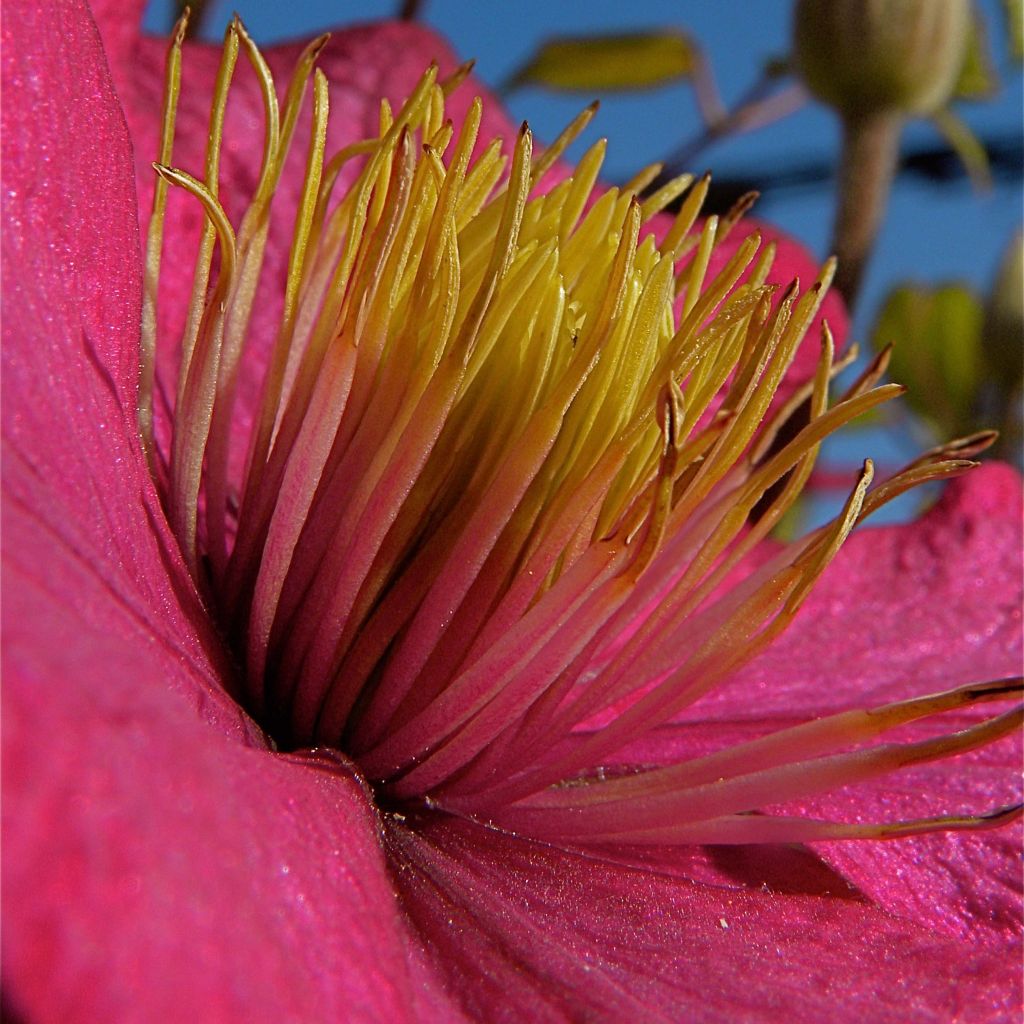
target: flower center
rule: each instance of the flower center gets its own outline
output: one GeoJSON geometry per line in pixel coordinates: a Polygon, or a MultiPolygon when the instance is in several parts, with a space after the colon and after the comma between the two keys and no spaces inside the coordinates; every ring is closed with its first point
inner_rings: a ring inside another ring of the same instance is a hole
{"type": "MultiPolygon", "coordinates": [[[[835,752],[909,719],[1007,695],[1017,683],[979,687],[810,726],[669,769],[603,771],[627,743],[681,712],[779,635],[857,521],[909,486],[963,471],[987,435],[938,449],[874,489],[869,461],[837,519],[749,571],[747,556],[799,497],[824,436],[902,390],[877,384],[886,360],[879,359],[832,405],[828,385],[839,368],[826,326],[816,377],[784,403],[775,396],[832,279],[830,263],[806,292],[768,285],[774,250],[752,234],[712,273],[713,258],[742,212],[697,220],[708,182],[683,175],[641,199],[656,167],[623,188],[594,193],[604,147],[598,142],[558,184],[537,188],[594,112],[588,109],[539,157],[525,125],[506,156],[499,141],[479,143],[482,105],[475,99],[458,129],[445,117],[445,102],[469,68],[442,79],[432,66],[397,113],[382,101],[379,134],[326,158],[328,87],[314,64],[325,38],[303,53],[280,106],[268,66],[238,21],[229,27],[215,90],[204,180],[171,167],[183,28],[169,48],[164,128],[148,250],[139,417],[143,442],[188,567],[244,665],[243,702],[284,747],[328,746],[346,751],[389,799],[422,801],[544,837],[747,841],[806,832],[807,823],[746,812],[878,772],[889,761],[835,752]],[[173,397],[156,389],[157,300],[167,192],[171,183],[191,194],[206,212],[173,397]],[[259,181],[236,230],[217,196],[228,91],[242,51],[261,83],[266,123],[259,181]],[[291,232],[283,299],[269,300],[262,270],[273,206],[291,232]],[[297,201],[278,189],[310,82],[313,110],[297,201]],[[242,409],[239,382],[250,364],[264,367],[259,401],[242,409]],[[280,308],[273,341],[260,350],[252,313],[280,308]],[[675,220],[652,233],[652,218],[675,202],[675,220]]],[[[1010,712],[918,752],[922,758],[988,742],[1014,727],[1010,712]]],[[[943,820],[942,827],[978,826],[976,817],[943,820]]],[[[860,828],[819,822],[818,830],[860,828]]]]}

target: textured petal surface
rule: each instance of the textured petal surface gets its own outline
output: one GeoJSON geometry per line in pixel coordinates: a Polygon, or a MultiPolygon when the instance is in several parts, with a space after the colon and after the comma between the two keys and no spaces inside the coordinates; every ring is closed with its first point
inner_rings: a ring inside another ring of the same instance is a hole
{"type": "MultiPolygon", "coordinates": [[[[1008,974],[1007,984],[1020,996],[1020,963],[1022,912],[1021,853],[1024,829],[1020,825],[980,834],[937,834],[894,843],[847,844],[835,843],[816,844],[825,861],[880,906],[932,928],[936,933],[962,939],[967,950],[971,944],[985,944],[1002,949],[1008,974]]],[[[814,812],[847,820],[910,818],[934,813],[937,798],[953,811],[978,811],[1021,799],[1019,779],[1021,744],[1006,742],[955,763],[925,766],[848,793],[834,794],[816,803],[814,812]],[[1015,794],[1009,780],[1018,779],[1015,794]]]]}
{"type": "Polygon", "coordinates": [[[359,783],[344,769],[296,763],[275,756],[218,687],[217,645],[183,579],[141,464],[131,416],[140,275],[127,135],[106,75],[96,31],[78,4],[49,5],[7,4],[4,45],[4,667],[4,999],[27,1019],[74,1021],[388,1019],[437,1016],[429,985],[406,961],[405,927],[391,893],[371,806],[359,783]],[[37,41],[75,39],[74,52],[56,46],[42,58],[37,41]]]}
{"type": "MultiPolygon", "coordinates": [[[[96,32],[83,14],[59,8],[47,13],[12,5],[5,20],[3,135],[4,290],[3,417],[5,499],[35,525],[39,545],[59,545],[76,565],[91,570],[108,599],[102,606],[91,593],[63,587],[61,579],[49,579],[50,588],[96,619],[98,624],[165,649],[173,666],[167,680],[207,706],[224,726],[241,718],[217,679],[230,677],[169,533],[135,439],[139,314],[141,283],[137,219],[127,133],[110,86],[96,32]],[[43,58],[31,45],[72,14],[85,24],[80,52],[56,46],[43,58]]],[[[27,537],[15,537],[13,526],[4,533],[14,557],[46,579],[50,570],[27,537]]]]}
{"type": "Polygon", "coordinates": [[[718,874],[733,874],[732,884],[696,883],[679,871],[556,850],[452,820],[412,831],[394,829],[388,837],[403,898],[426,939],[426,948],[473,1017],[490,1021],[637,1020],[652,1021],[823,1021],[993,1021],[1007,1019],[1018,1003],[1014,967],[994,951],[970,947],[872,906],[839,884],[829,893],[822,890],[822,876],[786,851],[767,851],[764,860],[777,862],[765,871],[754,855],[744,859],[724,852],[718,874]],[[774,869],[789,876],[788,892],[772,889],[774,869]]]}

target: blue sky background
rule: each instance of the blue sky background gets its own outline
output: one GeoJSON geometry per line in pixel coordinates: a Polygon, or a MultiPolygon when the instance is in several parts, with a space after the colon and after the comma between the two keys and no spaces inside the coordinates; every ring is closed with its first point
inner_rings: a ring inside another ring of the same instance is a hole
{"type": "MultiPolygon", "coordinates": [[[[448,38],[458,55],[477,58],[477,74],[493,87],[503,82],[551,35],[618,31],[675,26],[688,32],[704,47],[726,106],[730,106],[757,77],[764,61],[788,53],[791,0],[635,0],[627,5],[618,0],[516,0],[504,3],[481,0],[426,0],[420,19],[448,38]]],[[[999,181],[988,194],[977,194],[965,180],[937,185],[906,175],[897,182],[873,261],[866,276],[853,333],[863,339],[885,294],[895,282],[910,279],[927,282],[962,280],[986,290],[1005,246],[1022,220],[1021,178],[999,181]]],[[[596,123],[577,146],[586,147],[601,133],[610,139],[605,175],[612,180],[626,179],[639,167],[663,157],[698,132],[701,124],[690,87],[681,84],[657,91],[605,97],[596,123]]],[[[837,122],[827,109],[811,103],[798,113],[763,129],[717,143],[699,156],[697,170],[708,168],[724,176],[740,176],[762,168],[835,160],[838,141],[837,122]]],[[[399,5],[393,0],[366,0],[360,3],[292,0],[288,3],[218,0],[208,16],[206,32],[217,38],[235,8],[260,44],[309,35],[324,29],[392,15],[399,5]]],[[[959,104],[958,111],[979,135],[1020,135],[1024,113],[1021,72],[1008,57],[998,0],[978,0],[1002,84],[999,96],[985,102],[959,104]]],[[[785,228],[823,258],[830,237],[833,196],[828,186],[765,192],[755,213],[785,228]]],[[[529,88],[512,93],[507,102],[514,119],[528,119],[540,139],[552,138],[589,98],[529,88]]],[[[922,440],[891,431],[870,436],[869,449],[884,461],[920,447],[922,440]]],[[[940,136],[929,123],[911,124],[904,137],[904,148],[936,145],[940,136]]],[[[166,0],[153,0],[148,19],[149,27],[162,31],[166,25],[166,0]]],[[[840,444],[827,457],[846,461],[847,444],[840,444]]],[[[856,433],[850,443],[863,452],[867,438],[856,433]]]]}

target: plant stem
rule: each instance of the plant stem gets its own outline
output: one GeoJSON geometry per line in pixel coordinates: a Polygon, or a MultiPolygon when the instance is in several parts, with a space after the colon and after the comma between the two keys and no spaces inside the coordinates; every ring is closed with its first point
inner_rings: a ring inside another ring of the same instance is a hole
{"type": "Polygon", "coordinates": [[[791,83],[779,88],[777,78],[765,75],[729,110],[714,121],[705,120],[705,124],[700,132],[673,152],[666,160],[666,178],[692,169],[693,161],[712,144],[721,138],[754,130],[787,116],[805,104],[808,98],[806,91],[799,83],[791,83]]]}
{"type": "Polygon", "coordinates": [[[896,169],[903,118],[899,112],[887,111],[858,117],[846,117],[843,122],[843,141],[838,183],[838,201],[831,248],[839,261],[835,284],[852,310],[855,305],[864,272],[884,213],[896,169]]]}

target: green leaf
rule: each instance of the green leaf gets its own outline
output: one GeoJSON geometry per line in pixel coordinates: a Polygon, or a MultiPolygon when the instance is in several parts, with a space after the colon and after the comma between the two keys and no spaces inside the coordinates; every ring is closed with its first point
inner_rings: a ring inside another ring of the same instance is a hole
{"type": "Polygon", "coordinates": [[[877,350],[890,343],[894,344],[891,371],[893,379],[908,386],[908,401],[916,412],[936,425],[942,435],[951,436],[967,433],[976,427],[973,421],[982,375],[982,341],[983,307],[980,298],[964,285],[951,284],[932,289],[908,284],[898,287],[889,294],[878,316],[872,335],[872,343],[877,350]]]}
{"type": "Polygon", "coordinates": [[[1024,235],[1019,229],[1008,245],[989,295],[984,326],[984,369],[988,402],[986,410],[992,424],[1000,429],[999,453],[1001,457],[1011,459],[1020,465],[1024,454],[1024,235]]]}
{"type": "Polygon", "coordinates": [[[1024,236],[1019,229],[1005,250],[988,299],[984,332],[986,368],[995,388],[1009,396],[1019,388],[1024,374],[1024,236]]]}
{"type": "MultiPolygon", "coordinates": [[[[991,98],[999,89],[999,79],[994,66],[986,29],[978,11],[974,9],[970,21],[963,62],[952,95],[954,99],[970,99],[974,100],[991,98]]],[[[1021,0],[1014,0],[1019,5],[1021,0]]]]}
{"type": "Polygon", "coordinates": [[[693,76],[703,64],[703,56],[695,43],[681,31],[553,38],[541,46],[540,50],[511,78],[510,86],[537,85],[556,90],[592,93],[656,88],[693,76]]]}

